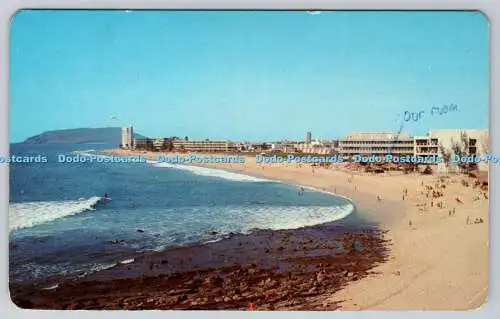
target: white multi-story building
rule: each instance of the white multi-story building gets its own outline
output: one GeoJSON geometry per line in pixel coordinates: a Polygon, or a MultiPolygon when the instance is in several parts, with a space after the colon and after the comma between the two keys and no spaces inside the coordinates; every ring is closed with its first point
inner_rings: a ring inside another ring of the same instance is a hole
{"type": "Polygon", "coordinates": [[[312,134],[311,132],[307,132],[306,135],[305,142],[306,144],[310,144],[312,141],[312,134]]]}
{"type": "Polygon", "coordinates": [[[339,141],[339,151],[342,156],[349,158],[354,155],[374,155],[383,156],[387,154],[392,154],[401,156],[414,154],[414,139],[406,133],[380,132],[356,132],[348,135],[339,141]]]}
{"type": "MultiPolygon", "coordinates": [[[[412,137],[406,133],[371,133],[367,132],[355,133],[350,134],[339,141],[339,151],[342,156],[349,158],[354,155],[374,155],[383,156],[387,154],[400,155],[430,156],[435,155],[443,157],[442,151],[453,155],[452,148],[457,143],[463,146],[465,155],[476,155],[481,156],[489,153],[489,137],[487,129],[465,129],[461,130],[430,130],[428,134],[424,136],[416,136],[412,137]]],[[[450,163],[437,164],[438,171],[453,171],[457,169],[457,165],[450,163]]],[[[489,163],[482,161],[479,164],[479,169],[485,169],[489,163]]]]}
{"type": "MultiPolygon", "coordinates": [[[[487,129],[464,129],[462,130],[430,130],[428,136],[433,140],[437,140],[439,147],[438,155],[443,156],[441,149],[443,149],[447,152],[449,152],[453,155],[452,148],[457,143],[465,147],[465,155],[471,155],[482,156],[489,153],[489,133],[487,129]]],[[[438,165],[438,170],[442,171],[449,170],[456,170],[456,165],[443,163],[438,165]]],[[[486,169],[488,165],[488,162],[482,161],[478,163],[480,170],[486,169]]]]}
{"type": "Polygon", "coordinates": [[[200,141],[182,140],[173,140],[172,142],[175,150],[181,150],[189,152],[233,152],[237,151],[237,146],[235,143],[228,141],[218,141],[204,140],[200,141]]]}
{"type": "Polygon", "coordinates": [[[131,149],[133,148],[133,128],[132,126],[130,127],[122,127],[121,132],[121,146],[122,148],[131,149]]]}
{"type": "Polygon", "coordinates": [[[294,144],[294,147],[296,151],[307,154],[315,154],[328,155],[332,153],[334,149],[333,150],[333,145],[334,144],[330,143],[321,142],[317,140],[316,141],[312,141],[308,143],[298,143],[294,144]]]}

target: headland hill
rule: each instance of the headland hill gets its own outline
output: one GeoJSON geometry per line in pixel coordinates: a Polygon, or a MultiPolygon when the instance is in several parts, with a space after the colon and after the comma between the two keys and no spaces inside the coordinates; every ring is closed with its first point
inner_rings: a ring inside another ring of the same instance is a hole
{"type": "MultiPolygon", "coordinates": [[[[121,129],[120,127],[105,127],[101,128],[79,128],[71,129],[53,130],[44,132],[30,137],[21,142],[24,144],[37,144],[41,145],[50,144],[94,144],[115,144],[120,139],[121,129]]],[[[135,133],[133,138],[144,139],[148,137],[135,133]]]]}

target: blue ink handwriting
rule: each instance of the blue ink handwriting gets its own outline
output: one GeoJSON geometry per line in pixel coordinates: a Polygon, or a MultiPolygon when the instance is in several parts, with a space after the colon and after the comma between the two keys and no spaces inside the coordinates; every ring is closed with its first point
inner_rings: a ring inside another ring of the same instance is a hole
{"type": "MultiPolygon", "coordinates": [[[[449,104],[451,105],[445,105],[441,107],[439,107],[433,106],[430,111],[431,116],[441,115],[445,114],[449,112],[453,112],[458,110],[458,105],[454,104],[449,104]]],[[[425,114],[425,111],[421,110],[423,111],[415,112],[405,111],[404,114],[403,118],[405,122],[411,121],[417,122],[423,118],[425,114]]]]}

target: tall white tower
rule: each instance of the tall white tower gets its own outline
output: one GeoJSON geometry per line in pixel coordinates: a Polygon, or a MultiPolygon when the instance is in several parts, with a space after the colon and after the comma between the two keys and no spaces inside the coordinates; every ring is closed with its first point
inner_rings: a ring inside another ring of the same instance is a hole
{"type": "Polygon", "coordinates": [[[126,148],[128,143],[127,129],[126,127],[122,127],[121,130],[121,146],[122,148],[126,148]]]}
{"type": "Polygon", "coordinates": [[[134,140],[133,139],[133,127],[131,126],[129,127],[122,127],[121,132],[121,144],[123,148],[132,149],[133,149],[134,140]]]}
{"type": "Polygon", "coordinates": [[[308,144],[310,144],[312,140],[312,134],[311,132],[307,132],[306,135],[305,143],[306,142],[308,144]]]}

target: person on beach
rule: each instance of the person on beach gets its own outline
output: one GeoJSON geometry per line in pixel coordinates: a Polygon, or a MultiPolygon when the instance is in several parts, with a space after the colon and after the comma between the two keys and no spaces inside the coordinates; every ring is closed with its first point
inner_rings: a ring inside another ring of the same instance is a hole
{"type": "Polygon", "coordinates": [[[302,196],[304,191],[304,188],[302,187],[300,187],[300,189],[298,193],[299,196],[302,196]]]}

